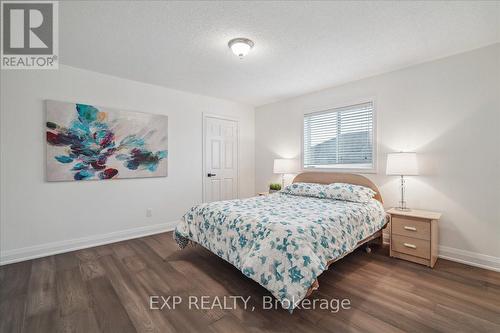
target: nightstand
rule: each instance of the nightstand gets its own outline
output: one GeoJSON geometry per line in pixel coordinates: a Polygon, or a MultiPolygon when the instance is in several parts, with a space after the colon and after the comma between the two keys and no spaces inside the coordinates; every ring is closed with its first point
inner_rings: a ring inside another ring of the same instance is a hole
{"type": "Polygon", "coordinates": [[[438,222],[442,213],[420,210],[415,210],[403,211],[392,208],[387,211],[391,218],[390,239],[390,256],[410,261],[428,266],[433,268],[438,256],[438,222]]]}

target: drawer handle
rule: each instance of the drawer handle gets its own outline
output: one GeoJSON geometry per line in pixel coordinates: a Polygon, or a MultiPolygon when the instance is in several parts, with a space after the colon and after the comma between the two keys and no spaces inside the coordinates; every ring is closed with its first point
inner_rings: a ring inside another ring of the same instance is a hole
{"type": "Polygon", "coordinates": [[[416,245],[408,243],[403,243],[404,246],[409,248],[416,249],[416,245]]]}
{"type": "Polygon", "coordinates": [[[408,226],[404,226],[405,231],[406,230],[412,231],[416,231],[418,230],[414,227],[408,226]]]}

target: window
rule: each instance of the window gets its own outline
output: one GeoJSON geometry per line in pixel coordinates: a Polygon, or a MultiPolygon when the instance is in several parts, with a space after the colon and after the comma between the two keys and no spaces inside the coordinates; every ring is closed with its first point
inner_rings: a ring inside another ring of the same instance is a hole
{"type": "Polygon", "coordinates": [[[304,115],[303,131],[304,135],[303,150],[303,168],[362,169],[371,170],[375,169],[374,154],[374,109],[373,102],[364,103],[317,112],[304,115]]]}

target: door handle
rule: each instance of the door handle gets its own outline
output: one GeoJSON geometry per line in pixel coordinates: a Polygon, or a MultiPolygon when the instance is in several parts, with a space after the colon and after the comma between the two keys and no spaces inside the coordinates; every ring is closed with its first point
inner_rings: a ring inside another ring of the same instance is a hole
{"type": "Polygon", "coordinates": [[[404,226],[405,231],[406,230],[412,231],[416,231],[418,230],[414,227],[408,226],[404,226]]]}
{"type": "Polygon", "coordinates": [[[207,176],[209,177],[213,177],[217,175],[213,173],[212,173],[208,173],[207,176]]]}
{"type": "Polygon", "coordinates": [[[408,243],[406,243],[402,244],[406,247],[414,249],[416,249],[416,245],[408,243]]]}

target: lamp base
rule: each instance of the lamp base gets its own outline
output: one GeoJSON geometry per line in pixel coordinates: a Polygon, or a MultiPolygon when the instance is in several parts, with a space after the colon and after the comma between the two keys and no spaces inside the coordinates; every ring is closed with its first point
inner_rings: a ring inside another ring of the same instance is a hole
{"type": "Polygon", "coordinates": [[[411,208],[403,207],[395,207],[395,210],[408,212],[412,210],[411,208]]]}

